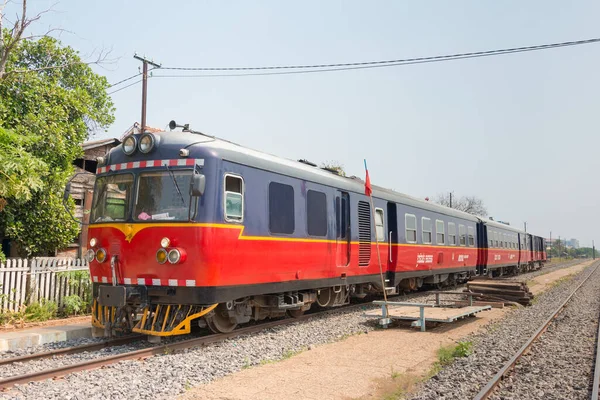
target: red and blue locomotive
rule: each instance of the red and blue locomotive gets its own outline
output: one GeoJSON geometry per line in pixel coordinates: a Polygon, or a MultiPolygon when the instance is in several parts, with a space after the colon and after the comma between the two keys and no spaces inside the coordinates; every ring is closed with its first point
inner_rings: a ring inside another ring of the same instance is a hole
{"type": "Polygon", "coordinates": [[[543,263],[546,258],[542,239],[497,222],[482,220],[472,215],[373,186],[374,216],[361,179],[344,177],[305,161],[291,161],[249,149],[230,142],[188,130],[131,135],[99,161],[88,235],[90,239],[88,253],[94,294],[93,325],[110,333],[114,329],[164,336],[190,333],[192,320],[217,332],[227,332],[248,321],[289,315],[299,316],[312,306],[333,307],[346,304],[354,297],[362,298],[369,294],[415,290],[424,285],[443,285],[481,274],[496,275],[528,269],[543,263]],[[382,285],[377,254],[378,247],[383,265],[385,289],[382,285]]]}

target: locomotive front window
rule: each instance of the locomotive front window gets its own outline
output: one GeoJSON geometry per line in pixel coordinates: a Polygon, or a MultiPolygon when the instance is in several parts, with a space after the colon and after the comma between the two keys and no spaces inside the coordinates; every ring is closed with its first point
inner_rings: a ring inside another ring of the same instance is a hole
{"type": "Polygon", "coordinates": [[[116,175],[106,176],[97,178],[94,194],[94,199],[90,219],[93,223],[97,223],[113,221],[124,221],[128,219],[133,189],[133,183],[134,179],[132,174],[118,174],[116,175]]]}
{"type": "Polygon", "coordinates": [[[175,220],[179,221],[188,220],[189,202],[189,191],[192,175],[192,171],[188,170],[183,171],[179,170],[169,170],[167,171],[144,173],[140,175],[139,179],[134,212],[134,219],[138,221],[157,220],[175,220]]]}

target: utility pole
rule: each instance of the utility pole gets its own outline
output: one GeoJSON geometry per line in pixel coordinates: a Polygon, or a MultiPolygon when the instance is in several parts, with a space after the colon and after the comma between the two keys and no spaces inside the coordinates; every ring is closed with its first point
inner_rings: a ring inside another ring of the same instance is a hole
{"type": "Polygon", "coordinates": [[[525,220],[524,225],[524,231],[527,232],[527,223],[525,220]]]}
{"type": "Polygon", "coordinates": [[[451,209],[452,207],[452,192],[450,192],[449,202],[450,206],[451,209]]]}
{"type": "Polygon", "coordinates": [[[148,67],[149,64],[155,68],[159,68],[162,66],[154,62],[145,58],[146,57],[141,57],[136,54],[134,58],[140,61],[142,61],[143,65],[142,70],[142,100],[141,123],[141,133],[145,133],[146,123],[146,113],[147,91],[148,67]]]}

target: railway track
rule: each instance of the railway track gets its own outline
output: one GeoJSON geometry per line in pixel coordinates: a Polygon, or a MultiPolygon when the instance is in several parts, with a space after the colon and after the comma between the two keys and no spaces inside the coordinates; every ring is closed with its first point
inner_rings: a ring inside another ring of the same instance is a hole
{"type": "MultiPolygon", "coordinates": [[[[349,310],[362,307],[369,303],[359,303],[341,308],[310,313],[297,318],[287,318],[245,327],[226,334],[212,334],[141,349],[103,357],[99,357],[81,362],[74,363],[40,371],[8,377],[0,380],[0,390],[6,390],[16,385],[48,379],[58,378],[71,373],[95,369],[122,361],[136,359],[144,359],[156,355],[172,353],[191,348],[203,346],[239,336],[255,333],[267,329],[305,320],[329,313],[334,313],[338,310],[349,310]]],[[[110,347],[129,344],[141,340],[145,336],[130,336],[109,341],[62,349],[41,353],[0,360],[0,366],[6,366],[17,362],[22,363],[90,351],[95,351],[110,347]]],[[[416,297],[427,295],[427,291],[400,296],[404,300],[409,300],[416,297]]]]}
{"type": "Polygon", "coordinates": [[[133,336],[128,336],[111,340],[103,341],[99,343],[94,343],[77,346],[62,348],[45,352],[29,354],[17,357],[0,359],[0,366],[10,365],[10,364],[34,361],[44,359],[60,356],[75,354],[91,351],[96,351],[111,347],[129,344],[143,339],[145,336],[135,335],[133,336]]]}
{"type": "MultiPolygon", "coordinates": [[[[30,373],[8,377],[0,380],[0,389],[5,391],[14,386],[47,379],[56,379],[71,373],[95,369],[122,361],[136,359],[140,360],[160,354],[169,354],[191,348],[203,346],[240,336],[255,333],[260,331],[301,321],[334,312],[336,310],[326,310],[303,315],[297,318],[287,318],[258,324],[241,328],[229,333],[207,335],[156,346],[89,360],[81,362],[30,373]]],[[[144,337],[134,336],[95,344],[80,346],[1,360],[0,365],[9,365],[16,362],[25,362],[65,355],[97,350],[107,347],[126,344],[139,340],[144,337]]],[[[364,302],[340,308],[344,310],[349,310],[365,306],[364,302]]]]}
{"type": "MultiPolygon", "coordinates": [[[[551,315],[528,339],[521,347],[486,384],[474,398],[476,400],[483,400],[489,398],[499,386],[505,377],[507,377],[511,371],[516,371],[516,366],[519,361],[528,351],[532,346],[546,331],[576,294],[583,286],[600,268],[600,262],[597,262],[594,268],[578,285],[570,294],[554,311],[551,315]]],[[[596,358],[593,377],[593,386],[592,399],[597,400],[598,396],[600,381],[600,340],[600,336],[597,336],[597,341],[596,358]]],[[[600,335],[600,323],[598,329],[598,335],[600,335]]]]}

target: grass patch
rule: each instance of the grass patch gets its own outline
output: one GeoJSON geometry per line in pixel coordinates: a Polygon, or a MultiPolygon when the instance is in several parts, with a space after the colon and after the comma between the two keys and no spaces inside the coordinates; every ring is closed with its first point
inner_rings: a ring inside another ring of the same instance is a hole
{"type": "Polygon", "coordinates": [[[469,341],[467,342],[462,342],[462,341],[455,345],[442,346],[438,349],[437,354],[438,360],[434,364],[427,377],[431,377],[438,374],[444,366],[451,364],[455,358],[460,358],[469,356],[472,352],[473,343],[469,341]]]}
{"type": "Polygon", "coordinates": [[[405,373],[401,373],[392,370],[391,375],[391,379],[386,379],[379,382],[377,392],[373,398],[379,398],[383,400],[399,400],[405,398],[406,395],[412,392],[415,388],[422,380],[419,376],[412,374],[410,369],[405,373]]]}
{"type": "Polygon", "coordinates": [[[548,289],[551,289],[564,283],[574,278],[575,274],[569,274],[549,284],[548,289]]]}

